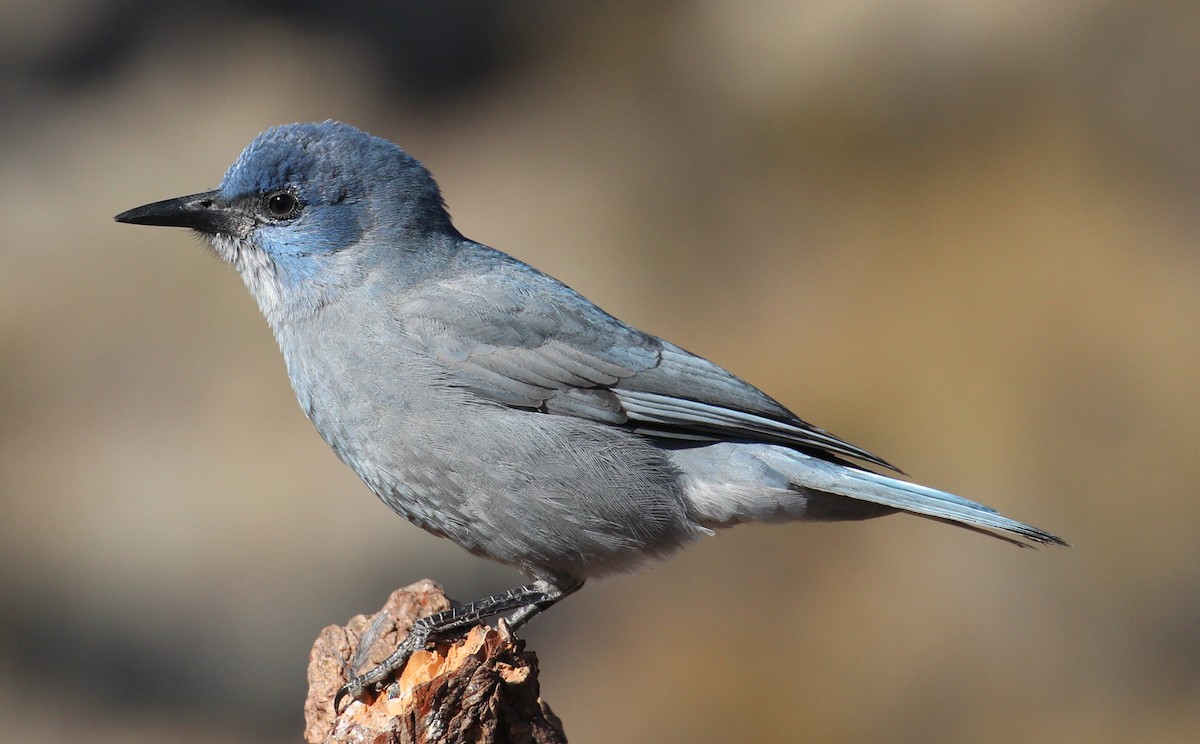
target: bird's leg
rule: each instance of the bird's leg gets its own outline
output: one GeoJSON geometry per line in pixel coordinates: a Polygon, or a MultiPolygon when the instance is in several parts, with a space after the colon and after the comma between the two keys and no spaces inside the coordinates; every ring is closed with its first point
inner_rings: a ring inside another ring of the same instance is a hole
{"type": "Polygon", "coordinates": [[[352,679],[338,691],[333,702],[335,711],[340,712],[340,702],[347,696],[360,700],[403,667],[414,652],[425,648],[431,640],[473,625],[486,618],[515,610],[509,622],[511,629],[518,628],[539,612],[547,608],[582,586],[582,581],[568,580],[553,581],[539,580],[530,584],[415,620],[408,635],[391,655],[376,667],[352,679]]]}
{"type": "Polygon", "coordinates": [[[545,599],[531,603],[519,608],[506,619],[510,630],[515,631],[525,624],[536,615],[581,588],[584,582],[580,580],[568,579],[557,583],[545,582],[550,591],[545,592],[545,599]]]}

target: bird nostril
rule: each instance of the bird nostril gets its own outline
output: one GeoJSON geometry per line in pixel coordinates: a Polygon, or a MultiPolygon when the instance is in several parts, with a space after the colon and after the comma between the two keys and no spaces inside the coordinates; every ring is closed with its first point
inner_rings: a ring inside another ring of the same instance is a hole
{"type": "Polygon", "coordinates": [[[204,199],[199,202],[200,206],[207,209],[212,207],[213,203],[213,199],[204,199]]]}

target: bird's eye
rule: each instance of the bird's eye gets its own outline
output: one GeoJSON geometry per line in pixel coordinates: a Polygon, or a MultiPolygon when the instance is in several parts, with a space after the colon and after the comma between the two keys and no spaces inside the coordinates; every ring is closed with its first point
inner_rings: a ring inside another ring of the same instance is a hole
{"type": "Polygon", "coordinates": [[[263,204],[268,215],[276,219],[288,219],[298,215],[301,206],[296,196],[288,191],[278,191],[266,195],[263,200],[263,204]]]}

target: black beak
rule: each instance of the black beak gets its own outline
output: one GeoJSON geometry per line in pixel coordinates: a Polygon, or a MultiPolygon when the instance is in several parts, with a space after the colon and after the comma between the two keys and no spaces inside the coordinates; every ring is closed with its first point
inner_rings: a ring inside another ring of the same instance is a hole
{"type": "Polygon", "coordinates": [[[236,215],[230,206],[214,191],[201,193],[157,202],[135,208],[116,215],[115,220],[122,223],[145,225],[185,227],[205,233],[231,232],[236,215]]]}

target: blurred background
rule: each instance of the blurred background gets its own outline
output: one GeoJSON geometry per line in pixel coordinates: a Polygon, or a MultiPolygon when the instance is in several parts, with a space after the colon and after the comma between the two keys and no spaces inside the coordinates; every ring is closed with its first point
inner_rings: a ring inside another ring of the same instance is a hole
{"type": "Polygon", "coordinates": [[[282,742],[300,739],[307,653],[320,628],[378,608],[393,588],[430,576],[462,601],[517,584],[520,578],[394,518],[327,449],[296,405],[272,337],[238,278],[186,232],[115,225],[111,215],[137,204],[211,188],[254,134],[274,124],[339,118],[400,143],[436,173],[460,230],[558,276],[618,316],[731,368],[810,420],[897,463],[919,481],[975,498],[1073,541],[1074,549],[1023,550],[905,515],[858,524],[735,528],[636,575],[594,582],[523,633],[541,659],[543,691],[574,742],[828,741],[833,742],[1194,742],[1200,729],[1200,211],[1200,4],[1106,0],[810,0],[806,2],[214,2],[7,0],[0,8],[0,677],[0,730],[7,741],[282,742]]]}

